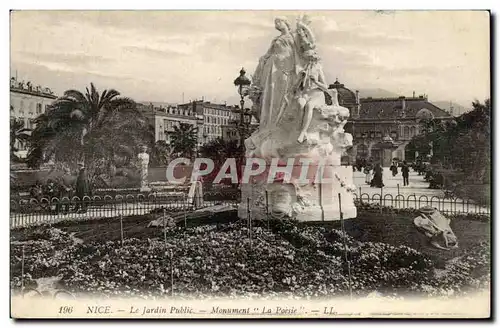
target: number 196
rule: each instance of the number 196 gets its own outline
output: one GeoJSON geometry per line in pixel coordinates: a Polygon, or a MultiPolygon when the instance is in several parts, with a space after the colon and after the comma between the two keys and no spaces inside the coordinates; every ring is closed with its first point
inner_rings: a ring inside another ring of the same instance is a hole
{"type": "Polygon", "coordinates": [[[71,306],[63,306],[59,308],[59,312],[57,313],[62,314],[68,314],[72,313],[73,309],[73,307],[71,306]]]}

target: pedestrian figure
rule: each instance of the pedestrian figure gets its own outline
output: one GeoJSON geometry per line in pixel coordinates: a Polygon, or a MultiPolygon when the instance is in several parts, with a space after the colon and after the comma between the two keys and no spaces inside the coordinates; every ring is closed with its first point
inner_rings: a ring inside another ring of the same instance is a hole
{"type": "Polygon", "coordinates": [[[62,211],[66,213],[69,212],[69,200],[71,200],[73,189],[74,179],[69,168],[65,167],[64,170],[64,174],[59,178],[60,192],[60,204],[58,205],[57,212],[62,209],[62,211]]]}
{"type": "Polygon", "coordinates": [[[76,210],[78,210],[78,213],[85,213],[87,210],[87,203],[83,201],[85,196],[90,196],[90,190],[86,171],[83,163],[78,163],[79,171],[78,176],[76,182],[76,195],[79,199],[79,200],[76,206],[76,210]]]}
{"type": "Polygon", "coordinates": [[[398,171],[398,170],[397,166],[395,162],[393,162],[390,168],[390,169],[392,172],[393,177],[397,175],[398,171]]]}
{"type": "Polygon", "coordinates": [[[383,170],[380,164],[378,163],[377,162],[373,171],[373,178],[370,185],[371,187],[375,187],[380,188],[384,187],[383,180],[383,170]]]}
{"type": "Polygon", "coordinates": [[[366,184],[370,184],[372,180],[372,170],[371,165],[367,164],[365,168],[364,167],[365,178],[365,182],[366,184]]]}
{"type": "Polygon", "coordinates": [[[402,172],[403,180],[403,184],[404,186],[408,186],[409,184],[409,167],[406,162],[405,160],[403,163],[403,165],[401,170],[402,172]]]}

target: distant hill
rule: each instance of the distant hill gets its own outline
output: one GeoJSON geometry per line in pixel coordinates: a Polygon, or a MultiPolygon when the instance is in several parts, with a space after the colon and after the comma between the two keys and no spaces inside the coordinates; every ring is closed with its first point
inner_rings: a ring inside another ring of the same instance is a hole
{"type": "MultiPolygon", "coordinates": [[[[452,107],[453,105],[453,116],[459,116],[466,112],[472,110],[469,108],[467,108],[459,104],[452,102],[451,103],[452,107]]],[[[439,107],[444,110],[449,111],[450,107],[450,102],[448,101],[431,101],[431,103],[439,107]]]]}
{"type": "Polygon", "coordinates": [[[153,104],[154,107],[165,107],[177,105],[176,103],[163,102],[159,102],[143,101],[137,101],[137,103],[140,103],[146,105],[153,104]]]}
{"type": "Polygon", "coordinates": [[[360,98],[368,98],[366,97],[379,98],[398,97],[399,95],[397,94],[384,89],[376,88],[372,88],[374,89],[359,89],[359,94],[360,98]]]}

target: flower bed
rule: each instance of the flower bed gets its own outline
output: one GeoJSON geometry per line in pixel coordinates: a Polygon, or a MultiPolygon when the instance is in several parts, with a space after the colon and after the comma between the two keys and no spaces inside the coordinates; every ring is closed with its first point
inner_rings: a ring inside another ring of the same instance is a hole
{"type": "MultiPolygon", "coordinates": [[[[248,229],[237,224],[219,226],[205,225],[186,229],[175,227],[168,230],[166,241],[158,228],[156,238],[126,239],[123,245],[118,241],[76,243],[71,235],[55,228],[41,228],[25,236],[25,285],[30,286],[36,285],[35,279],[59,274],[63,288],[76,293],[85,293],[114,296],[166,297],[173,292],[176,296],[201,298],[217,296],[244,297],[278,296],[283,297],[309,298],[345,295],[349,292],[349,277],[344,255],[344,245],[341,233],[337,230],[285,221],[271,223],[271,229],[256,226],[252,230],[252,239],[248,239],[248,229]]],[[[394,246],[382,243],[361,242],[349,237],[346,241],[351,273],[352,290],[355,295],[365,295],[374,291],[388,295],[404,295],[408,294],[441,295],[462,294],[487,286],[489,281],[489,250],[487,243],[481,243],[471,249],[463,256],[449,263],[444,270],[435,270],[434,263],[424,254],[405,246],[394,246]]],[[[18,242],[11,245],[11,288],[20,288],[22,245],[18,242]]]]}

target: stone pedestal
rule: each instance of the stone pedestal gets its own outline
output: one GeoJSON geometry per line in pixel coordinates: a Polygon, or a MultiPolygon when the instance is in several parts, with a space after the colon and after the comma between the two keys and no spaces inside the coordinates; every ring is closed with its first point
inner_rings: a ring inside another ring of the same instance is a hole
{"type": "Polygon", "coordinates": [[[323,174],[323,178],[314,176],[312,181],[318,180],[318,183],[301,184],[292,178],[288,183],[280,181],[267,184],[263,178],[255,177],[248,183],[242,184],[242,195],[238,210],[238,217],[247,219],[250,213],[251,218],[259,220],[270,218],[278,219],[287,217],[296,219],[300,221],[331,221],[340,220],[341,211],[344,219],[355,218],[357,213],[351,188],[345,181],[352,181],[353,172],[351,166],[325,166],[320,169],[323,174]]]}

